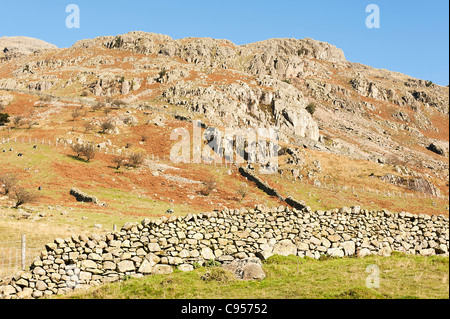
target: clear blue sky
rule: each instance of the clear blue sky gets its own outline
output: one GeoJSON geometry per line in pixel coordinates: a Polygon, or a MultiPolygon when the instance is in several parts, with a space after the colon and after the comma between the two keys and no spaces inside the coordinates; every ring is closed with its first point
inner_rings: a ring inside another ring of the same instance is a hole
{"type": "Polygon", "coordinates": [[[1,0],[0,11],[0,36],[13,36],[20,35],[38,38],[62,47],[69,47],[78,40],[105,35],[114,35],[135,31],[142,31],[166,34],[176,39],[186,37],[207,37],[228,39],[237,44],[244,44],[276,37],[301,39],[307,37],[331,43],[342,49],[348,60],[403,73],[443,85],[449,85],[449,4],[447,0],[418,1],[414,0],[307,0],[279,0],[275,1],[261,0],[132,0],[122,1],[88,0],[10,0],[1,0]],[[66,16],[65,7],[72,3],[77,4],[81,12],[81,28],[68,30],[65,25],[66,16]],[[365,24],[366,18],[369,14],[365,12],[366,6],[372,3],[380,7],[381,29],[368,29],[365,24]]]}

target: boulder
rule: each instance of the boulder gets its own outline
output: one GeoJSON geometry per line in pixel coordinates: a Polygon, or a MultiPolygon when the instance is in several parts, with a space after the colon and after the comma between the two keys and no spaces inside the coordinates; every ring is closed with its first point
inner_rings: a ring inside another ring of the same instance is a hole
{"type": "Polygon", "coordinates": [[[223,264],[222,267],[227,270],[231,271],[237,279],[246,280],[261,280],[265,278],[265,273],[263,269],[262,270],[262,265],[261,261],[257,258],[249,258],[245,259],[237,259],[231,262],[232,263],[223,264]]]}

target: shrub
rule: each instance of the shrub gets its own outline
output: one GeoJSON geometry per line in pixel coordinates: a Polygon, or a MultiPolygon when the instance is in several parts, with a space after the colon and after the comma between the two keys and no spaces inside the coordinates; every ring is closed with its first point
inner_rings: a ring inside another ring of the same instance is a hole
{"type": "Polygon", "coordinates": [[[42,102],[51,102],[52,100],[52,98],[48,96],[41,96],[39,100],[42,102]]]}
{"type": "Polygon", "coordinates": [[[123,45],[123,41],[121,37],[119,35],[117,38],[116,36],[113,46],[113,48],[119,48],[123,45]]]}
{"type": "Polygon", "coordinates": [[[34,126],[39,124],[31,119],[23,119],[21,122],[21,124],[25,125],[28,128],[26,129],[30,129],[34,126]]]}
{"type": "Polygon", "coordinates": [[[122,157],[116,156],[118,157],[114,157],[112,161],[113,161],[113,162],[116,166],[116,168],[117,170],[121,168],[121,167],[126,161],[127,160],[123,157],[122,157]]]}
{"type": "Polygon", "coordinates": [[[86,158],[87,162],[94,158],[97,152],[97,150],[93,144],[87,144],[86,146],[85,144],[82,150],[82,155],[86,158]]]}
{"type": "Polygon", "coordinates": [[[216,188],[217,184],[217,183],[214,177],[212,177],[205,181],[203,183],[204,187],[201,191],[201,194],[205,196],[209,196],[214,189],[216,188]]]}
{"type": "Polygon", "coordinates": [[[93,112],[98,111],[102,109],[106,106],[104,102],[98,101],[97,103],[92,106],[92,110],[93,112]]]}
{"type": "Polygon", "coordinates": [[[34,202],[37,200],[38,196],[33,192],[27,190],[23,188],[19,187],[20,188],[14,188],[14,189],[9,195],[9,197],[15,201],[15,205],[14,208],[19,208],[21,205],[34,202]]]}
{"type": "Polygon", "coordinates": [[[7,123],[9,123],[10,119],[9,121],[9,114],[5,113],[0,113],[0,125],[7,123]]]}
{"type": "Polygon", "coordinates": [[[1,176],[0,175],[0,180],[4,185],[5,195],[7,195],[11,192],[18,182],[18,178],[15,176],[11,174],[6,174],[1,176]]]}
{"type": "Polygon", "coordinates": [[[129,156],[128,161],[129,166],[136,168],[140,166],[144,163],[145,158],[143,153],[142,153],[137,152],[133,153],[129,156]]]}
{"type": "Polygon", "coordinates": [[[107,131],[111,131],[115,129],[116,127],[114,123],[110,120],[107,120],[102,123],[101,124],[101,133],[103,134],[107,132],[107,131]]]}
{"type": "Polygon", "coordinates": [[[136,119],[132,116],[125,116],[122,120],[122,122],[126,125],[135,125],[136,123],[136,119]]]}
{"type": "Polygon", "coordinates": [[[241,203],[247,195],[248,193],[248,188],[246,184],[244,183],[242,183],[239,187],[237,191],[237,194],[239,197],[240,198],[239,203],[241,203]]]}
{"type": "Polygon", "coordinates": [[[78,143],[76,144],[72,144],[71,148],[77,155],[77,157],[80,157],[82,153],[82,144],[78,144],[78,143]]]}
{"type": "Polygon", "coordinates": [[[74,121],[79,117],[83,115],[85,115],[85,113],[83,111],[83,107],[77,107],[77,108],[73,110],[71,116],[72,114],[72,120],[74,121]]]}
{"type": "Polygon", "coordinates": [[[164,69],[159,72],[159,77],[162,78],[167,74],[167,71],[164,69]]]}
{"type": "Polygon", "coordinates": [[[97,151],[95,147],[92,143],[88,143],[90,144],[73,144],[72,146],[72,150],[77,154],[77,158],[79,158],[82,156],[84,156],[85,157],[87,162],[88,162],[95,157],[97,151]]]}
{"type": "Polygon", "coordinates": [[[314,115],[314,114],[316,110],[316,105],[314,103],[310,103],[306,108],[306,109],[308,112],[309,113],[312,115],[314,115]]]}
{"type": "Polygon", "coordinates": [[[24,117],[22,116],[15,116],[13,119],[13,123],[15,127],[19,127],[22,123],[22,122],[24,119],[24,117]]]}

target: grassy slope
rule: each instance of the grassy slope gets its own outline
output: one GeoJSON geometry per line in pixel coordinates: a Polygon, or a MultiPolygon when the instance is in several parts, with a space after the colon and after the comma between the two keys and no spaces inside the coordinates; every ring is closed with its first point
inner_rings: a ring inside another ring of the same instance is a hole
{"type": "Polygon", "coordinates": [[[371,256],[359,259],[353,258],[314,260],[308,258],[302,259],[292,256],[287,257],[273,256],[266,261],[263,266],[267,276],[263,281],[238,281],[216,269],[206,268],[200,268],[188,273],[177,271],[169,275],[157,275],[140,278],[93,288],[85,291],[79,291],[58,298],[91,299],[179,299],[220,299],[224,298],[237,299],[323,299],[350,298],[354,299],[417,298],[424,299],[449,298],[448,274],[449,270],[449,259],[442,257],[431,257],[409,256],[395,254],[390,257],[371,256]],[[377,265],[380,270],[380,289],[370,289],[366,287],[366,279],[369,274],[365,269],[370,265],[377,265]],[[204,281],[200,277],[206,273],[212,271],[217,275],[216,280],[204,281]]]}

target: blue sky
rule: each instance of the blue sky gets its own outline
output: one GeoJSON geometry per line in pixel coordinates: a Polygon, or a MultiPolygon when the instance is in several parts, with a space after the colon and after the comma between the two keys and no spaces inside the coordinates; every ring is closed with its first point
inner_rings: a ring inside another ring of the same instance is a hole
{"type": "Polygon", "coordinates": [[[418,1],[414,0],[340,0],[279,0],[275,1],[261,0],[167,0],[129,0],[125,1],[85,0],[16,0],[12,1],[0,0],[0,36],[13,36],[20,35],[38,38],[62,47],[69,47],[78,40],[105,35],[114,35],[135,31],[142,31],[166,34],[176,39],[190,36],[228,39],[237,44],[244,44],[276,37],[301,39],[307,37],[331,43],[342,49],[348,60],[403,73],[443,85],[449,85],[449,2],[445,0],[418,1]],[[65,25],[66,16],[65,7],[72,3],[80,7],[80,29],[68,29],[65,25]],[[381,28],[368,30],[365,23],[367,17],[366,6],[373,3],[379,6],[381,28]]]}

